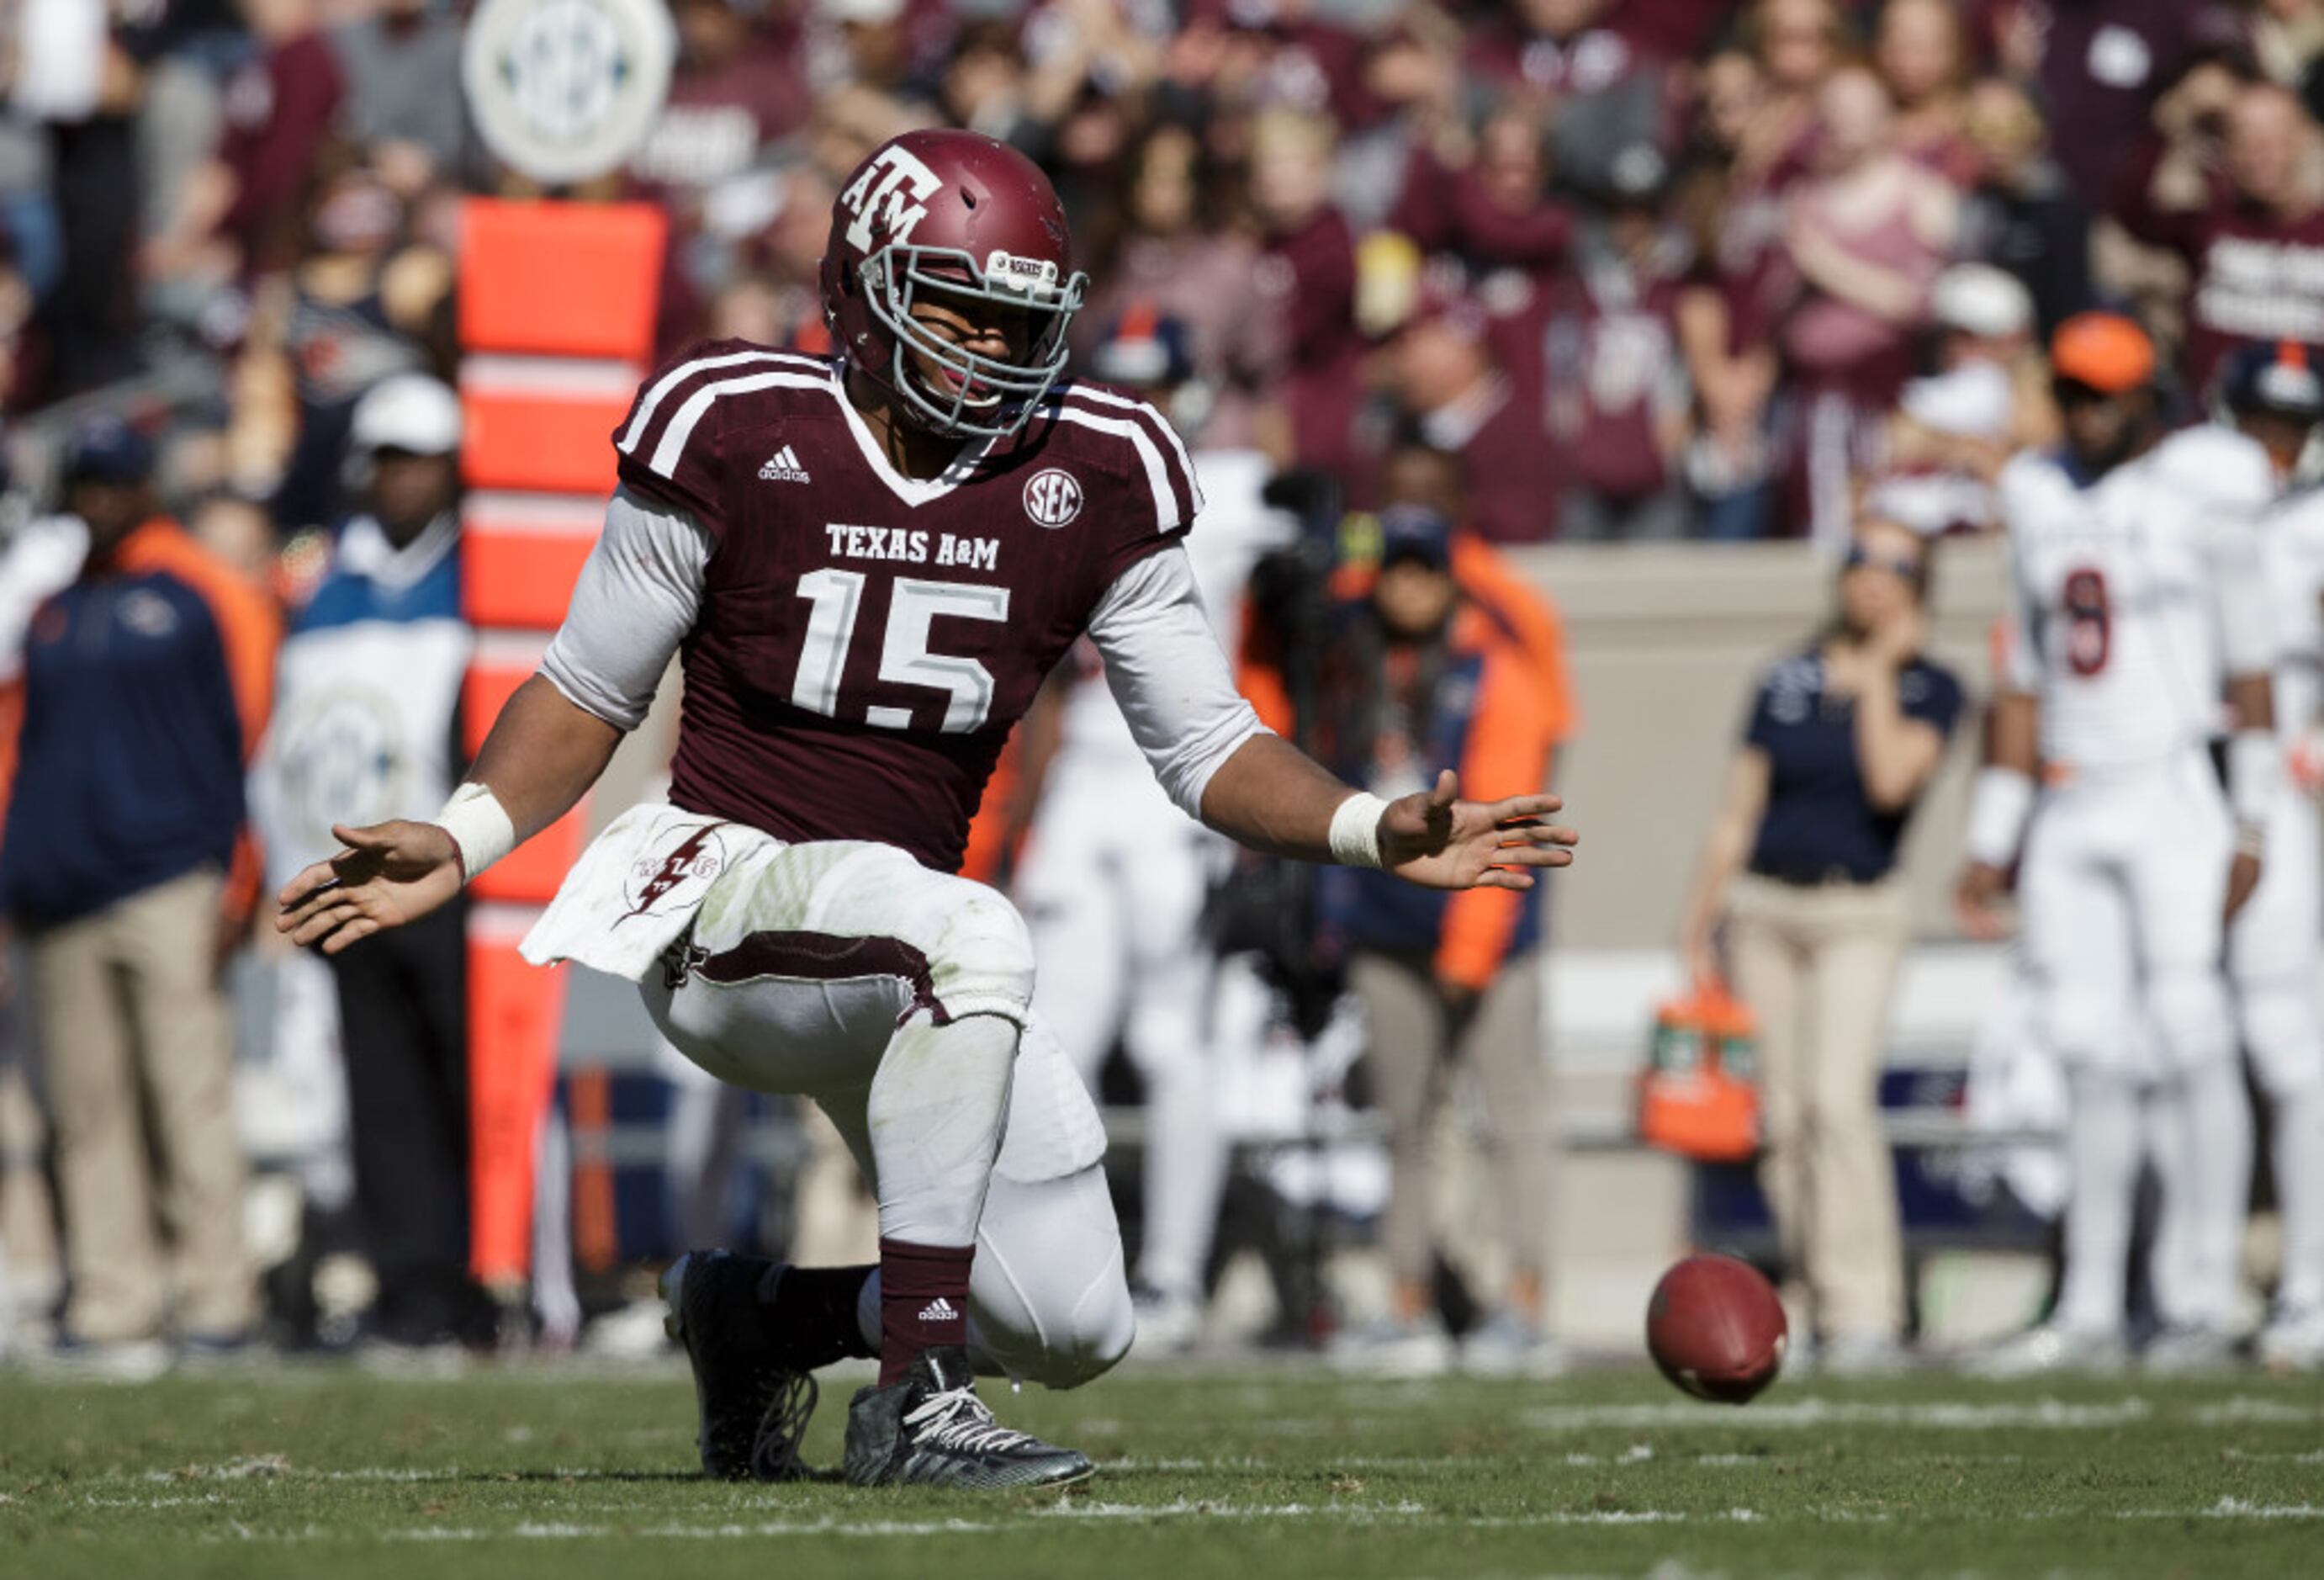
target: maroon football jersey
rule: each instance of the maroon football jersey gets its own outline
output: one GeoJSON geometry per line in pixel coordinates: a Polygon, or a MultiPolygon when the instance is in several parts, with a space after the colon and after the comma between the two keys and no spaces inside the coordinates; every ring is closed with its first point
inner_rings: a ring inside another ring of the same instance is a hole
{"type": "Polygon", "coordinates": [[[788,841],[861,839],[897,845],[934,869],[956,870],[980,798],[1007,735],[1118,576],[1187,530],[1201,505],[1186,452],[1166,421],[1147,403],[1088,383],[1061,383],[1018,437],[969,447],[944,479],[915,482],[896,472],[844,393],[843,365],[728,341],[696,346],[648,382],[615,438],[621,478],[631,489],[691,513],[712,537],[702,609],[682,648],[684,702],[669,797],[678,807],[754,826],[788,841]]]}

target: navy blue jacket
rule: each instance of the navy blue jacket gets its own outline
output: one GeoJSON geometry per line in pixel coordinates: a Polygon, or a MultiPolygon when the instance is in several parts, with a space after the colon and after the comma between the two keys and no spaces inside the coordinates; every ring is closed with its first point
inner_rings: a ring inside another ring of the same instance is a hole
{"type": "Polygon", "coordinates": [[[244,762],[263,716],[273,653],[272,615],[262,598],[171,522],[152,522],[131,533],[107,559],[38,609],[26,637],[24,714],[17,771],[0,851],[0,901],[17,920],[34,928],[72,921],[205,865],[229,866],[244,819],[244,762]]]}

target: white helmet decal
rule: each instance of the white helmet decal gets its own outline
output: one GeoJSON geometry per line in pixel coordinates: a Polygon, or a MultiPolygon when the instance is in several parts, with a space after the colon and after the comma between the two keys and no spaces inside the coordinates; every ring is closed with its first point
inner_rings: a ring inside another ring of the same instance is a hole
{"type": "Polygon", "coordinates": [[[872,250],[875,228],[884,224],[891,244],[904,245],[927,212],[927,203],[942,189],[943,182],[936,173],[906,148],[891,144],[881,150],[838,199],[853,216],[845,236],[849,245],[861,254],[872,250]]]}

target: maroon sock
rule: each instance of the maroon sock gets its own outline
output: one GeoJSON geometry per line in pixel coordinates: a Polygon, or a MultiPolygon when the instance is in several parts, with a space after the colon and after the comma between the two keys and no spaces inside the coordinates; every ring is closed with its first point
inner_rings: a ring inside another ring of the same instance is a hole
{"type": "Polygon", "coordinates": [[[973,1247],[939,1247],[918,1245],[882,1237],[879,1243],[881,1286],[881,1387],[905,1380],[918,1356],[932,1347],[965,1345],[967,1298],[973,1247]]]}

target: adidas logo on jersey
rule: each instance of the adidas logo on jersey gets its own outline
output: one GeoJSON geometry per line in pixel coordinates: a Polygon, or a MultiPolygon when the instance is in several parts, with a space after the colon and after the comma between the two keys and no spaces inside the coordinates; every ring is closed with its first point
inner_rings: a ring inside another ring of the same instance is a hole
{"type": "Polygon", "coordinates": [[[945,1298],[939,1296],[918,1312],[918,1319],[923,1322],[946,1322],[959,1320],[959,1313],[945,1298]]]}
{"type": "Polygon", "coordinates": [[[809,475],[799,461],[792,447],[786,444],[766,460],[759,469],[758,476],[761,480],[807,483],[811,481],[809,475]]]}

